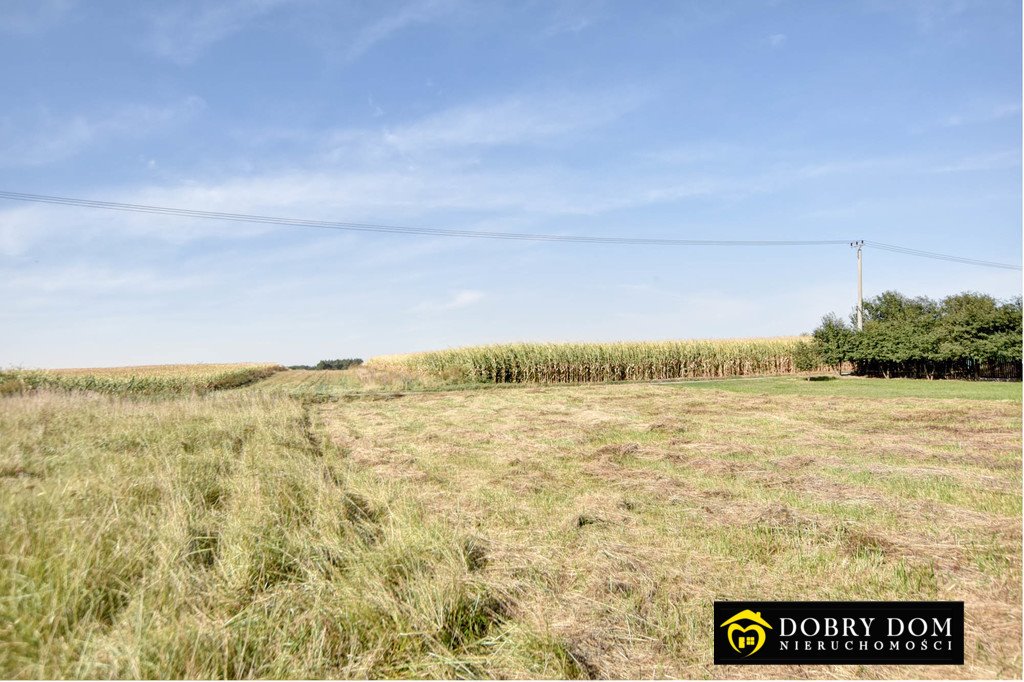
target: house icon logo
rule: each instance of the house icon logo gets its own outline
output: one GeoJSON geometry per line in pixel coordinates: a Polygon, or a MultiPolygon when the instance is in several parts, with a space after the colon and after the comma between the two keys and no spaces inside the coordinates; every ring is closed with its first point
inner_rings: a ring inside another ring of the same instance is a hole
{"type": "Polygon", "coordinates": [[[726,634],[729,645],[739,654],[749,657],[761,649],[767,638],[764,628],[773,629],[761,616],[761,612],[754,612],[748,609],[740,612],[719,625],[719,627],[728,627],[726,634]]]}

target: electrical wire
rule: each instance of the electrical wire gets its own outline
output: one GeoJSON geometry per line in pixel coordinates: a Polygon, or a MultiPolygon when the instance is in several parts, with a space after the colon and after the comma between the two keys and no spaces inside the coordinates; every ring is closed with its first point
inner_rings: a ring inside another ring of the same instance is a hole
{"type": "Polygon", "coordinates": [[[658,238],[606,237],[476,231],[334,221],[325,221],[199,210],[92,200],[64,197],[0,191],[0,198],[30,202],[84,207],[129,212],[154,214],[300,227],[438,236],[561,242],[644,245],[707,246],[794,246],[846,244],[849,240],[698,240],[658,238]]]}
{"type": "Polygon", "coordinates": [[[871,241],[865,241],[865,245],[876,249],[908,255],[960,263],[1020,271],[1022,267],[1017,265],[974,259],[951,255],[915,249],[894,245],[871,241]]]}
{"type": "MultiPolygon", "coordinates": [[[[703,240],[660,238],[614,237],[497,232],[405,226],[337,221],[327,221],[179,208],[141,204],[104,201],[48,195],[33,194],[0,190],[0,199],[56,205],[60,205],[127,212],[297,227],[398,234],[530,241],[630,245],[690,246],[809,246],[851,244],[851,240],[703,240]]],[[[865,240],[864,245],[876,249],[902,254],[994,268],[1021,270],[1021,266],[969,258],[865,240]]]]}

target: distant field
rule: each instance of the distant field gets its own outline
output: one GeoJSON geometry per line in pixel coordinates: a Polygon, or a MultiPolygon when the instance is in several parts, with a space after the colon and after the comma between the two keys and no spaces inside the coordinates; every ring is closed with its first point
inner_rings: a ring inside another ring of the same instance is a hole
{"type": "Polygon", "coordinates": [[[44,370],[0,370],[0,394],[20,391],[24,389],[48,388],[122,394],[148,394],[204,392],[242,386],[267,377],[284,369],[281,365],[266,363],[236,363],[230,364],[163,365],[104,368],[87,368],[44,370]]]}
{"type": "MultiPolygon", "coordinates": [[[[1022,401],[1022,384],[1018,382],[892,379],[842,377],[832,374],[827,381],[812,381],[804,376],[734,378],[722,380],[711,379],[666,381],[663,385],[686,389],[714,390],[761,395],[841,396],[865,398],[911,397],[918,398],[1022,401]]],[[[394,367],[372,366],[342,371],[293,370],[277,373],[265,380],[252,385],[251,390],[281,393],[298,397],[355,397],[368,393],[377,393],[465,390],[515,390],[522,385],[472,383],[460,384],[444,381],[410,371],[399,372],[394,367]]]]}
{"type": "Polygon", "coordinates": [[[784,375],[817,368],[812,364],[801,368],[801,362],[809,362],[809,337],[780,337],[771,338],[602,343],[524,343],[481,346],[403,355],[372,358],[367,364],[369,368],[400,369],[455,383],[483,382],[490,383],[559,383],[658,380],[681,378],[718,378],[755,375],[784,375]]]}
{"type": "Polygon", "coordinates": [[[827,381],[811,381],[805,378],[753,378],[740,380],[680,382],[674,385],[684,388],[696,388],[752,394],[819,396],[841,396],[865,398],[889,398],[902,397],[948,399],[1005,400],[1022,402],[1022,386],[1021,382],[898,379],[875,379],[848,377],[833,377],[827,381]]]}
{"type": "Polygon", "coordinates": [[[648,384],[486,386],[464,391],[399,372],[359,368],[340,372],[281,372],[236,391],[153,398],[43,390],[0,397],[0,677],[314,677],[908,677],[1021,677],[1021,384],[851,379],[812,383],[796,377],[648,384]],[[965,600],[966,667],[713,667],[711,604],[716,599],[965,600]]]}
{"type": "Polygon", "coordinates": [[[410,391],[457,387],[455,383],[443,381],[420,372],[394,367],[371,367],[364,366],[343,370],[289,370],[278,373],[252,386],[254,390],[305,397],[325,397],[364,393],[368,391],[410,391]]]}

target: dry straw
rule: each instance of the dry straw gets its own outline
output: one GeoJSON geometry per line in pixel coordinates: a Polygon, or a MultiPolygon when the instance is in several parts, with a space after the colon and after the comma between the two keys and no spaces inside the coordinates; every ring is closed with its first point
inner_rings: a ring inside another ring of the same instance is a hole
{"type": "Polygon", "coordinates": [[[722,378],[739,376],[792,374],[798,371],[795,357],[808,341],[805,336],[749,339],[598,343],[522,343],[480,346],[404,355],[384,356],[372,359],[369,364],[374,367],[412,369],[456,381],[503,383],[538,382],[545,383],[638,380],[659,380],[685,378],[722,378]]]}
{"type": "Polygon", "coordinates": [[[9,392],[16,389],[51,388],[67,390],[84,390],[116,394],[180,394],[199,393],[245,385],[264,378],[285,368],[278,365],[263,363],[236,363],[231,364],[163,365],[108,368],[92,368],[49,370],[16,370],[0,372],[0,387],[9,392]]]}

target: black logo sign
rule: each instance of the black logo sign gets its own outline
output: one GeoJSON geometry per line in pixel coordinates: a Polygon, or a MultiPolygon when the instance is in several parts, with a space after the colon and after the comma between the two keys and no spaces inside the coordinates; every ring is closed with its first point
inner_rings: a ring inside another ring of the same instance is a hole
{"type": "Polygon", "coordinates": [[[964,661],[964,602],[714,602],[714,664],[939,664],[962,665],[964,661]]]}

